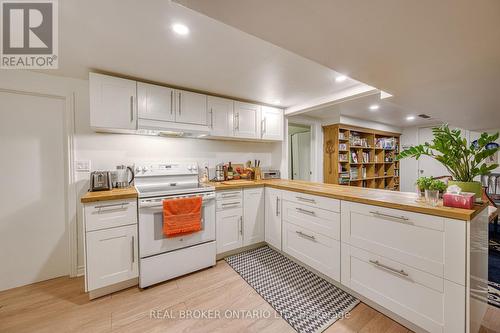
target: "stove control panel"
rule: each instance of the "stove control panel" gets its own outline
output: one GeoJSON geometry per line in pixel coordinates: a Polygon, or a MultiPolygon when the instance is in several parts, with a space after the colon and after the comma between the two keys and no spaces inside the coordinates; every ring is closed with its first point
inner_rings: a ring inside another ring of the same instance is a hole
{"type": "Polygon", "coordinates": [[[160,162],[150,163],[144,162],[146,163],[137,163],[135,166],[135,176],[138,177],[159,176],[180,175],[198,175],[198,167],[197,163],[187,162],[180,163],[164,162],[160,162]]]}

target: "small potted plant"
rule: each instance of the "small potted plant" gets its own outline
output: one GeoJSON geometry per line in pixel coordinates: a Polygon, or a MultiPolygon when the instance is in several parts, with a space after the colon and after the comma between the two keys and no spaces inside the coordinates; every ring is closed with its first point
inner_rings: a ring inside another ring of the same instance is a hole
{"type": "Polygon", "coordinates": [[[421,199],[425,196],[424,195],[426,189],[429,189],[429,186],[432,181],[432,177],[419,177],[416,182],[417,190],[417,194],[419,195],[419,199],[421,199]]]}
{"type": "Polygon", "coordinates": [[[428,203],[433,206],[437,206],[439,198],[441,197],[445,190],[446,190],[447,186],[444,182],[439,180],[433,179],[430,183],[428,187],[425,191],[425,196],[427,203],[428,203]]]}
{"type": "Polygon", "coordinates": [[[482,195],[482,186],[480,182],[473,180],[478,176],[489,174],[492,170],[498,167],[496,163],[488,165],[485,161],[499,151],[500,147],[487,144],[498,140],[499,133],[491,135],[487,133],[482,133],[479,139],[470,144],[468,144],[466,139],[462,135],[460,129],[450,129],[448,125],[444,125],[432,129],[434,136],[432,143],[427,143],[409,148],[401,152],[397,157],[398,160],[409,157],[413,157],[418,160],[422,155],[430,156],[442,164],[448,171],[453,178],[453,181],[449,181],[447,185],[456,185],[460,187],[462,191],[475,193],[477,199],[481,199],[482,195]]]}

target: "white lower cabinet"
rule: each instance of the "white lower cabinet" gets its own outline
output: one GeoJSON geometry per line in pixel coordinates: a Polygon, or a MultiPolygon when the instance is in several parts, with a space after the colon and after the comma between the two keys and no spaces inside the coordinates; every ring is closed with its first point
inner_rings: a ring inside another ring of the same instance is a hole
{"type": "Polygon", "coordinates": [[[261,242],[263,242],[265,238],[265,225],[264,221],[265,217],[265,211],[264,207],[265,203],[264,193],[264,187],[259,187],[255,188],[243,189],[243,245],[246,246],[261,242]]]}
{"type": "Polygon", "coordinates": [[[288,254],[331,278],[340,282],[340,242],[331,238],[318,233],[295,224],[285,221],[283,231],[283,251],[288,254]]]}
{"type": "Polygon", "coordinates": [[[229,209],[216,212],[216,230],[217,254],[237,249],[243,246],[243,232],[242,228],[243,218],[243,217],[241,208],[229,209]]]}
{"type": "Polygon", "coordinates": [[[89,291],[101,288],[134,278],[138,276],[138,248],[137,225],[130,225],[89,232],[86,235],[87,276],[88,276],[87,284],[89,291]]]}
{"type": "Polygon", "coordinates": [[[91,203],[85,204],[83,210],[84,214],[85,274],[86,291],[90,292],[90,298],[98,297],[130,286],[137,283],[138,271],[138,241],[137,218],[137,199],[124,199],[91,203]]]}
{"type": "Polygon", "coordinates": [[[282,251],[282,195],[281,190],[271,188],[267,187],[265,190],[265,242],[282,251]]]}

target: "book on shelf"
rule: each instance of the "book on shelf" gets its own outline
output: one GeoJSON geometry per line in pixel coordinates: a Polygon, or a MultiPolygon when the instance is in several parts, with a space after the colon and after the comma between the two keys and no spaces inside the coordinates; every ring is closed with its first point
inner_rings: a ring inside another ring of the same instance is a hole
{"type": "Polygon", "coordinates": [[[366,167],[362,167],[361,170],[362,174],[362,178],[366,178],[367,176],[367,172],[366,167]]]}
{"type": "Polygon", "coordinates": [[[348,154],[346,153],[339,153],[339,162],[347,162],[349,161],[348,156],[348,154]]]}
{"type": "Polygon", "coordinates": [[[339,132],[338,137],[340,140],[344,140],[346,139],[345,134],[344,132],[339,132]]]}
{"type": "Polygon", "coordinates": [[[358,179],[358,171],[357,169],[353,169],[351,170],[350,171],[350,179],[353,180],[358,179]]]}
{"type": "Polygon", "coordinates": [[[354,163],[358,163],[358,158],[356,152],[351,152],[351,162],[354,163]]]}
{"type": "Polygon", "coordinates": [[[340,143],[339,146],[339,150],[343,151],[347,150],[347,144],[345,143],[340,143]]]}
{"type": "Polygon", "coordinates": [[[362,155],[362,162],[365,163],[369,163],[370,161],[370,154],[367,152],[363,152],[362,155]]]}

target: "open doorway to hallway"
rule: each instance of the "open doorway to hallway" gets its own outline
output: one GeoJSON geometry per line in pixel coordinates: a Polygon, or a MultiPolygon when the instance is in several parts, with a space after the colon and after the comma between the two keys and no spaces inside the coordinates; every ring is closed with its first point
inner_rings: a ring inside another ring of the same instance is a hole
{"type": "Polygon", "coordinates": [[[289,157],[290,155],[288,166],[290,178],[296,180],[303,180],[310,181],[312,172],[311,171],[311,126],[302,124],[290,123],[288,125],[288,143],[289,157]]]}

